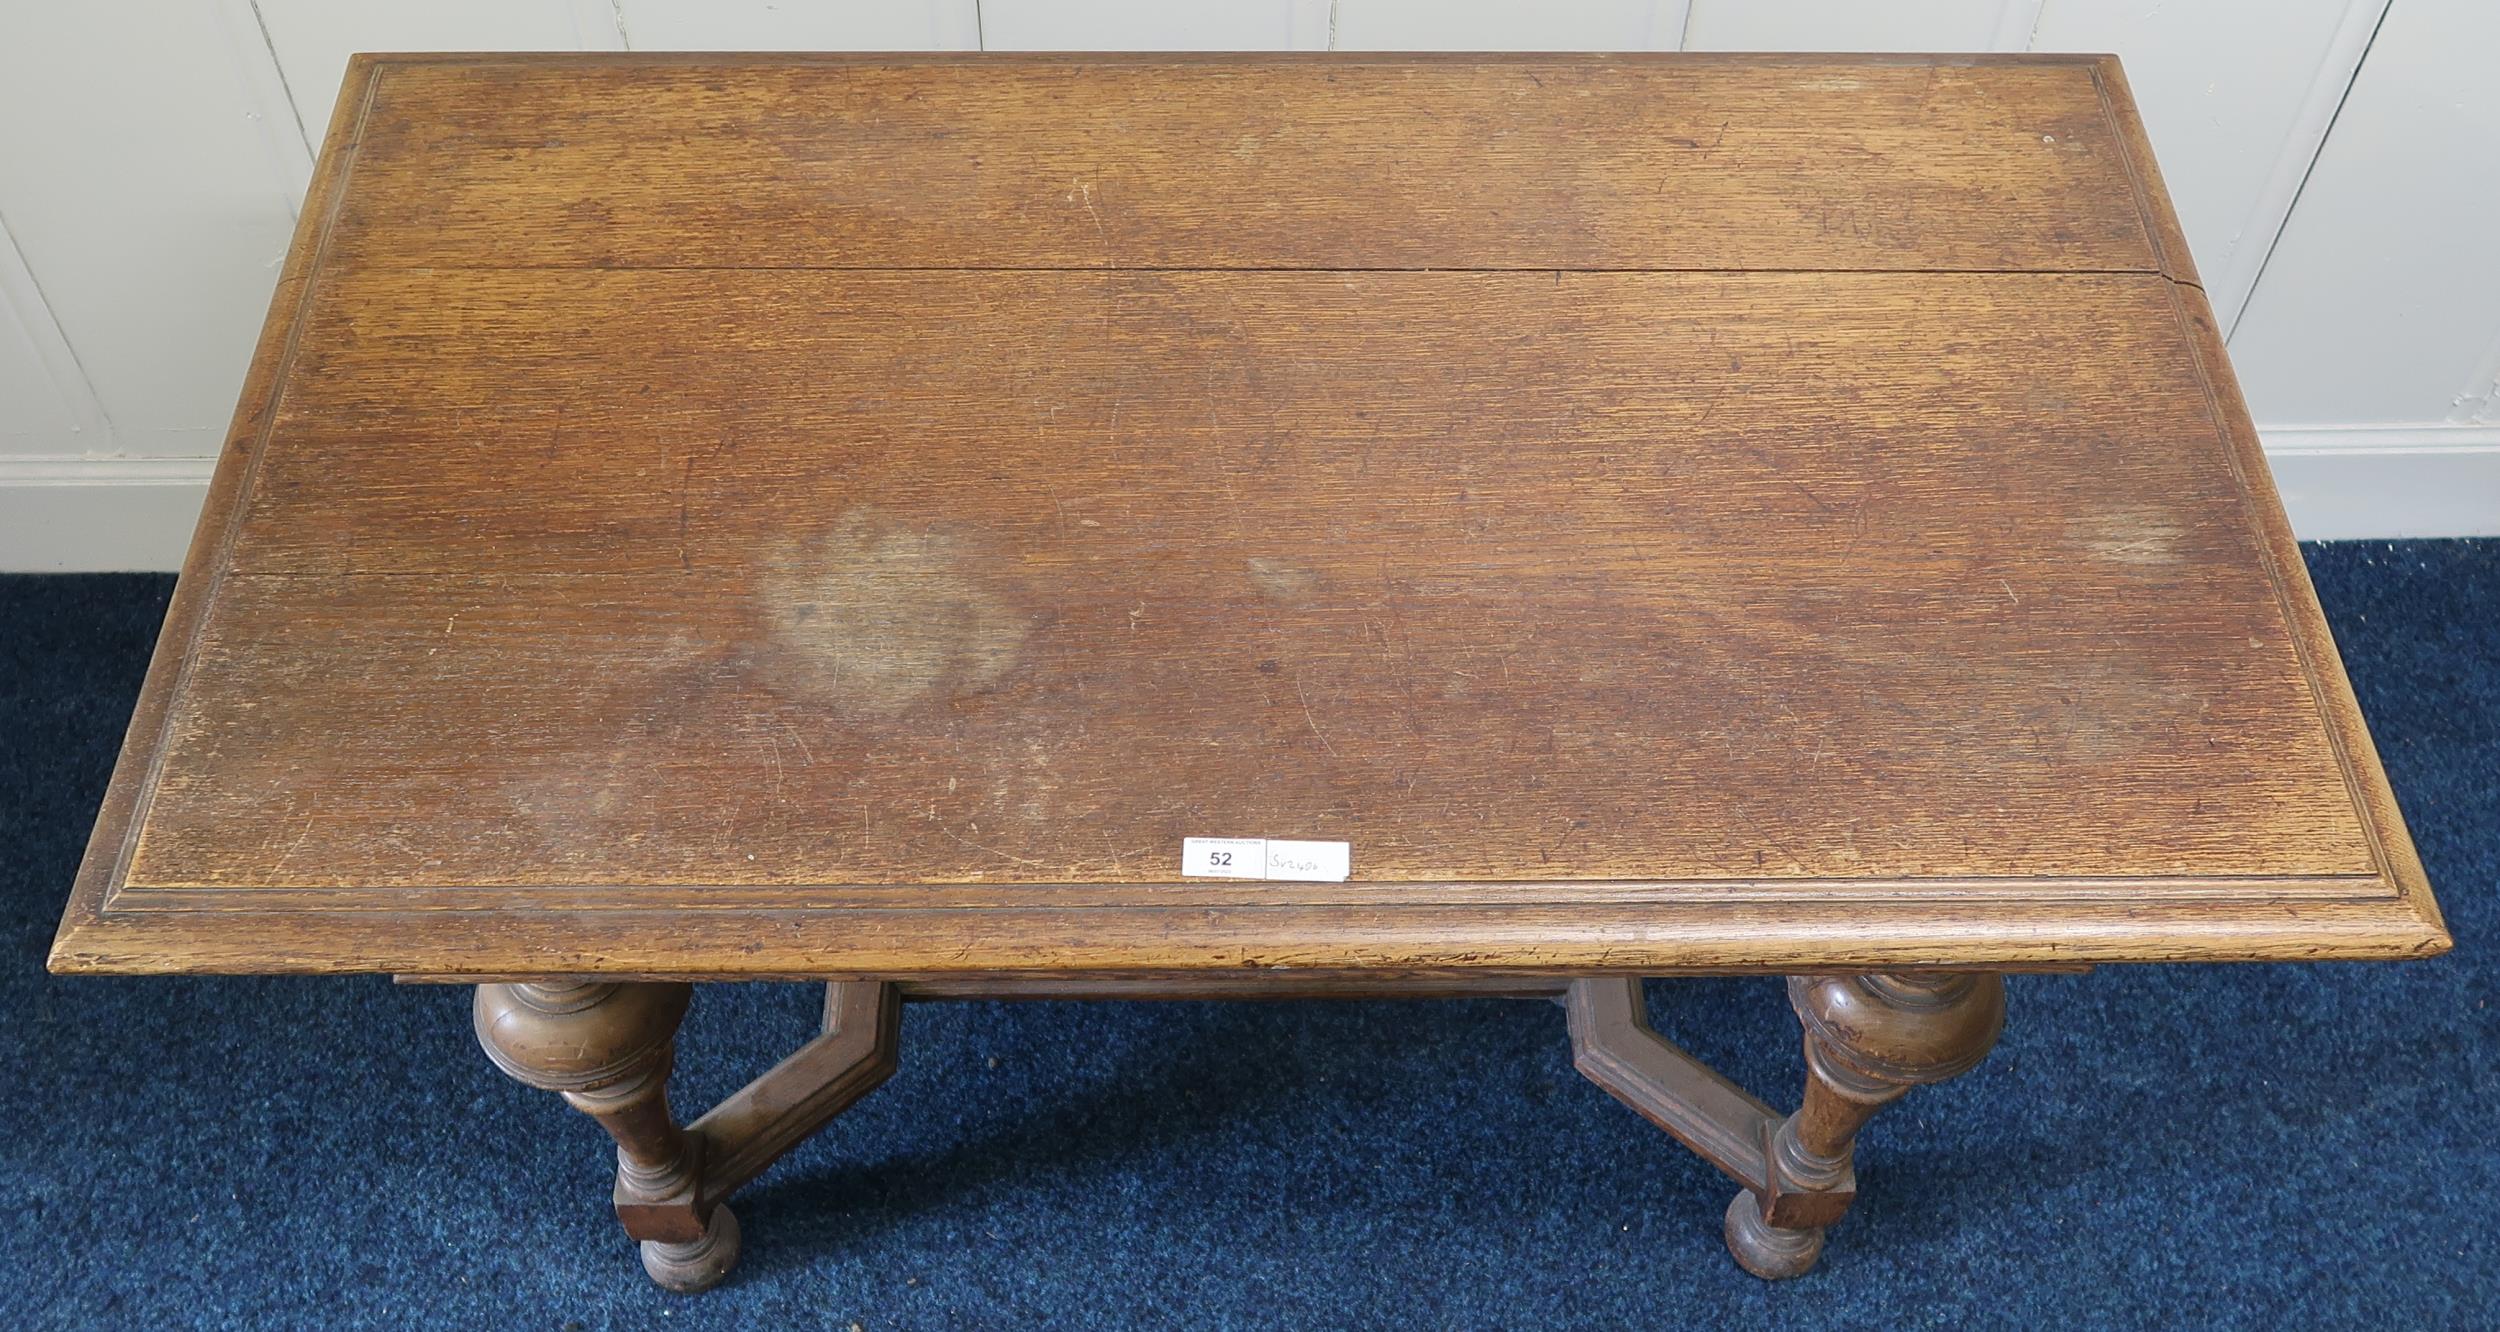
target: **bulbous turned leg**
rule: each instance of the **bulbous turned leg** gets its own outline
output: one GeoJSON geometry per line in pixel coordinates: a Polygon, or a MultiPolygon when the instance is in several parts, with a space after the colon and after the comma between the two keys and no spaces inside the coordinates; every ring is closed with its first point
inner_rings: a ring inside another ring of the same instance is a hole
{"type": "Polygon", "coordinates": [[[701,1141],[680,1129],[669,1107],[665,1085],[673,1066],[675,1032],[690,1000],[690,986],[679,983],[544,982],[480,985],[473,1010],[476,1035],[489,1057],[504,1072],[528,1086],[561,1093],[569,1104],[595,1118],[619,1144],[614,1206],[628,1234],[640,1241],[645,1269],[656,1282],[672,1290],[699,1291],[718,1283],[736,1262],[740,1231],[726,1207],[701,1204],[701,1141]]]}
{"type": "Polygon", "coordinates": [[[1804,1102],[1773,1131],[1768,1150],[1768,1197],[1743,1189],[1728,1209],[1725,1231],[1730,1250],[1744,1270],[1770,1280],[1798,1276],[1811,1269],[1821,1254],[1824,1229],[1840,1220],[1854,1195],[1853,1149],[1856,1133],[1876,1111],[1918,1085],[1948,1080],[1977,1066],[1993,1046],[2002,1027],[2004,1004],[2001,975],[1959,973],[1935,975],[1876,975],[1790,978],[1790,1000],[1803,1025],[1807,1075],[1804,1102]]]}

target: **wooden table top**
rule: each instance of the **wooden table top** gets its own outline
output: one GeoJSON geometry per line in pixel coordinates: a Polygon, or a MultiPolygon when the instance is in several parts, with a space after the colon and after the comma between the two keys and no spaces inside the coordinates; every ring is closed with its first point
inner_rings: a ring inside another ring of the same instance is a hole
{"type": "Polygon", "coordinates": [[[1084,57],[388,56],[356,61],[53,961],[60,970],[887,977],[1635,973],[2421,955],[2447,940],[2301,565],[2115,61],[2071,57],[1084,57]],[[1190,836],[1345,840],[1345,883],[1182,878],[1190,836]]]}

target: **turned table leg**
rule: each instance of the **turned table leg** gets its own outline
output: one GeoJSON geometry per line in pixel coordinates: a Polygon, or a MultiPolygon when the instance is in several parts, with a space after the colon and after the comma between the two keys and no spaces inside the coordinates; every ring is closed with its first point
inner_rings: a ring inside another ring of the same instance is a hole
{"type": "Polygon", "coordinates": [[[641,1242],[642,1263],[654,1281],[672,1290],[699,1291],[718,1283],[736,1262],[739,1230],[731,1211],[703,1196],[701,1139],[681,1130],[669,1108],[666,1084],[674,1063],[674,1037],[691,995],[684,983],[542,983],[482,984],[475,995],[474,1020],[478,1040],[496,1066],[525,1085],[561,1093],[569,1104],[595,1118],[619,1144],[614,1206],[628,1234],[641,1242]]]}
{"type": "Polygon", "coordinates": [[[1741,1190],[1726,1212],[1725,1238],[1738,1263],[1756,1276],[1785,1279],[1809,1271],[1820,1255],[1824,1230],[1842,1218],[1855,1194],[1852,1160],[1855,1135],[1876,1111],[1918,1085],[1943,1081],[1975,1068],[1993,1046],[2003,1025],[2003,979],[1996,974],[1864,975],[1790,978],[1789,998],[1803,1025],[1807,1075],[1803,1103],[1772,1131],[1767,1151],[1766,1188],[1741,1190]]]}

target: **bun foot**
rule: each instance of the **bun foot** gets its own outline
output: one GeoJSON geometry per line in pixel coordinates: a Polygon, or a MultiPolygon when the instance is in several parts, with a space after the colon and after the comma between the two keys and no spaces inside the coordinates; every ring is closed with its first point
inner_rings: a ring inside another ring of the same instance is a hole
{"type": "Polygon", "coordinates": [[[694,1293],[707,1290],[720,1283],[735,1265],[740,1253],[741,1235],[738,1221],[727,1206],[716,1207],[703,1237],[691,1242],[641,1241],[641,1260],[649,1277],[662,1288],[681,1293],[694,1293]]]}
{"type": "Polygon", "coordinates": [[[1752,1275],[1772,1281],[1797,1277],[1811,1270],[1819,1260],[1824,1240],[1823,1228],[1791,1229],[1772,1226],[1763,1220],[1759,1202],[1752,1190],[1739,1191],[1726,1212],[1724,1231],[1726,1242],[1737,1263],[1752,1275]]]}

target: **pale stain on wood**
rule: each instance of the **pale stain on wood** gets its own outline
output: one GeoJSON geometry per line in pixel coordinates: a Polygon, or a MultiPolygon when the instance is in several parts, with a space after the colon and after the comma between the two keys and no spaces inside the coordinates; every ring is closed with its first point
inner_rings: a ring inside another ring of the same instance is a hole
{"type": "Polygon", "coordinates": [[[766,552],[758,582],[762,666],[774,692],[840,716],[892,720],[919,705],[977,694],[998,685],[1017,665],[1034,620],[1005,579],[973,551],[976,543],[939,528],[899,523],[869,509],[853,509],[813,538],[766,552]]]}

